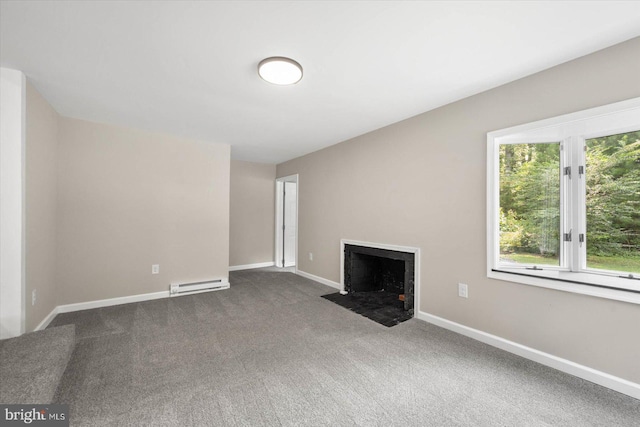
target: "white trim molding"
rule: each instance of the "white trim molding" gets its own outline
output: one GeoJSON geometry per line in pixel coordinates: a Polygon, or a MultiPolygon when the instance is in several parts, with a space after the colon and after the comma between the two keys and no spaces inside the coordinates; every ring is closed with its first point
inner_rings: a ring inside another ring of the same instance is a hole
{"type": "Polygon", "coordinates": [[[632,271],[617,271],[594,268],[588,265],[587,254],[590,238],[587,228],[586,179],[572,178],[571,170],[577,178],[582,174],[574,171],[582,169],[583,173],[588,173],[585,155],[587,139],[635,131],[640,127],[640,97],[619,102],[487,133],[487,173],[486,180],[487,202],[486,230],[487,252],[487,274],[488,278],[633,303],[640,304],[640,278],[632,271]],[[558,145],[558,166],[564,173],[559,176],[559,208],[558,265],[540,265],[529,263],[512,263],[501,260],[500,239],[500,147],[504,145],[554,143],[558,145]]]}
{"type": "Polygon", "coordinates": [[[170,291],[161,291],[158,292],[142,294],[91,301],[86,302],[62,305],[57,307],[59,313],[75,312],[76,311],[92,309],[118,305],[164,298],[168,298],[170,295],[170,291]]]}
{"type": "Polygon", "coordinates": [[[383,249],[414,254],[414,312],[418,313],[420,309],[419,307],[420,301],[420,276],[421,278],[420,269],[420,248],[416,247],[394,245],[368,242],[345,239],[341,239],[340,244],[340,280],[339,289],[341,294],[346,294],[344,287],[344,250],[346,244],[358,246],[369,247],[380,249],[383,249]]]}
{"type": "Polygon", "coordinates": [[[229,266],[228,272],[229,271],[236,271],[252,269],[268,267],[274,266],[274,261],[269,261],[271,262],[267,262],[248,264],[243,265],[229,266]]]}
{"type": "Polygon", "coordinates": [[[320,283],[334,288],[339,290],[341,289],[341,285],[339,283],[308,273],[301,270],[296,270],[296,274],[306,278],[320,283]]]}
{"type": "Polygon", "coordinates": [[[297,272],[298,256],[298,237],[299,205],[300,183],[299,174],[294,174],[288,176],[276,178],[275,183],[275,218],[274,265],[279,268],[296,266],[297,272]],[[295,238],[294,263],[283,263],[283,225],[282,221],[283,209],[283,194],[284,186],[287,182],[296,184],[296,193],[295,238]]]}
{"type": "MultiPolygon", "coordinates": [[[[45,329],[55,317],[55,316],[59,314],[91,309],[100,308],[119,305],[153,300],[171,297],[170,290],[150,293],[142,294],[98,300],[56,306],[38,325],[33,331],[37,331],[45,329]]],[[[229,283],[226,278],[222,280],[228,287],[229,283]]]]}
{"type": "Polygon", "coordinates": [[[635,398],[640,400],[640,384],[635,383],[577,363],[508,340],[425,312],[417,311],[417,318],[424,321],[460,334],[500,349],[583,379],[635,398]]]}
{"type": "Polygon", "coordinates": [[[38,331],[46,329],[46,328],[51,322],[59,312],[58,310],[59,306],[56,306],[36,327],[33,331],[38,331]]]}
{"type": "Polygon", "coordinates": [[[0,334],[0,339],[15,337],[25,333],[26,298],[25,245],[25,157],[26,77],[21,71],[0,67],[0,108],[2,113],[0,117],[0,193],[2,194],[0,206],[0,261],[0,334]]]}
{"type": "Polygon", "coordinates": [[[45,329],[55,317],[58,314],[111,306],[146,301],[170,297],[170,291],[163,291],[159,292],[149,293],[129,296],[83,302],[56,306],[33,331],[37,331],[45,329]]]}

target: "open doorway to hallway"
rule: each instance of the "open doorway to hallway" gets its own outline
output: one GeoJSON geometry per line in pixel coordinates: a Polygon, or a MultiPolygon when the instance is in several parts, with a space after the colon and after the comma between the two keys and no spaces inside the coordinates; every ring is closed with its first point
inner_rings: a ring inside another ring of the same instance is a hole
{"type": "Polygon", "coordinates": [[[286,268],[295,267],[297,263],[298,196],[298,175],[294,175],[276,179],[276,201],[275,264],[277,267],[286,268]]]}

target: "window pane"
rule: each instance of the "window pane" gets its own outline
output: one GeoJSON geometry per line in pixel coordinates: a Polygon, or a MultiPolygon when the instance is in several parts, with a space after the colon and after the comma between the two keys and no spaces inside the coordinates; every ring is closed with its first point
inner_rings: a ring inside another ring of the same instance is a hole
{"type": "Polygon", "coordinates": [[[631,132],[586,140],[587,149],[586,157],[587,251],[587,268],[616,271],[626,273],[640,273],[640,131],[631,132]]]}
{"type": "Polygon", "coordinates": [[[506,263],[560,266],[560,143],[551,143],[505,144],[500,146],[500,217],[499,221],[500,237],[500,261],[506,263]]]}

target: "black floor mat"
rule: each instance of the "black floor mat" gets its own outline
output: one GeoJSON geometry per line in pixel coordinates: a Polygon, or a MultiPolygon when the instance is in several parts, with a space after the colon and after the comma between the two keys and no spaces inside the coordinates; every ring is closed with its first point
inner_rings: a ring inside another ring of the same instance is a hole
{"type": "Polygon", "coordinates": [[[404,310],[404,303],[398,299],[398,294],[382,291],[364,292],[341,295],[340,292],[324,295],[322,297],[339,305],[364,316],[387,327],[391,327],[412,318],[412,313],[408,312],[404,310]]]}

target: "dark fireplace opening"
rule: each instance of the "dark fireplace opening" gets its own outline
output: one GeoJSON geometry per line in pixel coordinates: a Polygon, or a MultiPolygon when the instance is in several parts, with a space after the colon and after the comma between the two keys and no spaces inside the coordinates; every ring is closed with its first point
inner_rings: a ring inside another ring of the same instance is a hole
{"type": "Polygon", "coordinates": [[[386,326],[393,326],[413,317],[414,310],[415,254],[406,252],[355,245],[345,244],[344,249],[344,286],[345,296],[339,293],[324,295],[323,297],[386,326]]]}
{"type": "MultiPolygon", "coordinates": [[[[349,294],[355,295],[378,292],[391,295],[384,298],[385,305],[399,305],[412,316],[414,307],[414,287],[415,253],[346,244],[344,250],[344,290],[349,294]]],[[[371,294],[371,298],[380,298],[371,294]]]]}
{"type": "Polygon", "coordinates": [[[376,256],[357,253],[352,253],[351,258],[351,285],[350,287],[352,292],[367,292],[384,291],[399,295],[405,293],[404,285],[405,267],[405,262],[402,260],[393,259],[376,256]]]}

